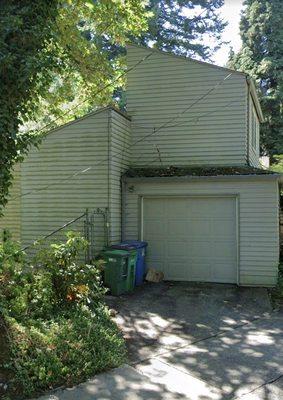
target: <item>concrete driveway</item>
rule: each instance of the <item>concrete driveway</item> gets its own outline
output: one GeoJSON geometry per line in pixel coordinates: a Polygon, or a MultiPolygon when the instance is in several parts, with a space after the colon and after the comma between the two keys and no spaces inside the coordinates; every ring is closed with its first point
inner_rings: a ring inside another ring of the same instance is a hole
{"type": "Polygon", "coordinates": [[[186,345],[197,340],[209,337],[220,331],[228,331],[238,326],[254,320],[271,311],[271,307],[267,290],[260,288],[239,288],[233,285],[212,284],[164,283],[157,284],[147,284],[137,289],[134,294],[122,296],[115,298],[108,297],[107,301],[109,306],[118,311],[115,321],[121,328],[127,341],[130,362],[134,362],[142,360],[164,350],[186,345]]]}
{"type": "Polygon", "coordinates": [[[133,294],[116,298],[108,297],[109,306],[118,311],[115,319],[123,331],[127,342],[129,353],[129,364],[98,376],[84,384],[46,396],[43,400],[88,400],[92,399],[135,400],[145,399],[156,400],[166,399],[215,400],[241,399],[246,400],[283,400],[283,313],[271,311],[267,290],[259,288],[239,288],[227,285],[197,285],[181,283],[163,283],[159,284],[148,284],[138,290],[133,294]]]}

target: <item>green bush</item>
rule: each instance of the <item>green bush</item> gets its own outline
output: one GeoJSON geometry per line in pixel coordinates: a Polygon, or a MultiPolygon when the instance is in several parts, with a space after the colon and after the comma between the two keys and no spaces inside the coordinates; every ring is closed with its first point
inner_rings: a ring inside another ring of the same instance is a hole
{"type": "Polygon", "coordinates": [[[111,320],[108,310],[103,301],[105,290],[101,282],[101,262],[94,265],[87,265],[80,260],[80,255],[88,243],[78,234],[69,231],[66,242],[53,244],[37,253],[31,263],[20,249],[19,246],[6,237],[0,247],[0,300],[1,312],[5,319],[7,335],[10,346],[10,359],[4,366],[7,371],[13,372],[13,377],[9,384],[10,392],[13,398],[32,395],[40,391],[63,384],[74,384],[96,373],[119,365],[125,358],[125,348],[123,339],[117,327],[111,320]]]}

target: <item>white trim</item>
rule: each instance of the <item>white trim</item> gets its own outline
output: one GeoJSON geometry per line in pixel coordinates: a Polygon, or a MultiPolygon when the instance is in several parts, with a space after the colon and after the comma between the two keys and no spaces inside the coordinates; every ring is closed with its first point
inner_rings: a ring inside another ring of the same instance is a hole
{"type": "Polygon", "coordinates": [[[235,194],[235,199],[236,213],[235,217],[236,223],[236,236],[237,258],[236,262],[237,266],[237,285],[240,286],[240,196],[238,193],[236,196],[235,194]]]}
{"type": "Polygon", "coordinates": [[[254,103],[255,108],[257,112],[259,120],[261,123],[264,122],[264,118],[263,114],[259,100],[256,89],[254,81],[251,77],[247,76],[247,82],[252,99],[254,103]]]}

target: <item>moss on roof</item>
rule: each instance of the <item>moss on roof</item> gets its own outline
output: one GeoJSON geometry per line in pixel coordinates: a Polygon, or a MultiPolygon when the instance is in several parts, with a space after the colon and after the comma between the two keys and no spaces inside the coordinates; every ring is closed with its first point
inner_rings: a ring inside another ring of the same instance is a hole
{"type": "Polygon", "coordinates": [[[173,166],[168,167],[138,168],[132,168],[127,171],[124,176],[133,178],[142,177],[171,177],[194,176],[209,176],[250,175],[270,175],[275,173],[272,171],[251,167],[209,167],[173,166]]]}

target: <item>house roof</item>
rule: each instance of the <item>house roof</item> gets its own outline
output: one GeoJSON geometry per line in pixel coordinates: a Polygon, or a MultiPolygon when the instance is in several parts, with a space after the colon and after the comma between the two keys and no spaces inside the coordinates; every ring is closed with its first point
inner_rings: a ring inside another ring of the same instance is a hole
{"type": "Polygon", "coordinates": [[[251,167],[246,166],[240,167],[212,167],[206,166],[202,167],[182,166],[169,166],[169,167],[135,168],[131,168],[124,173],[124,177],[129,178],[138,178],[169,177],[199,177],[236,176],[242,176],[269,175],[278,176],[280,175],[272,171],[251,167]]]}

